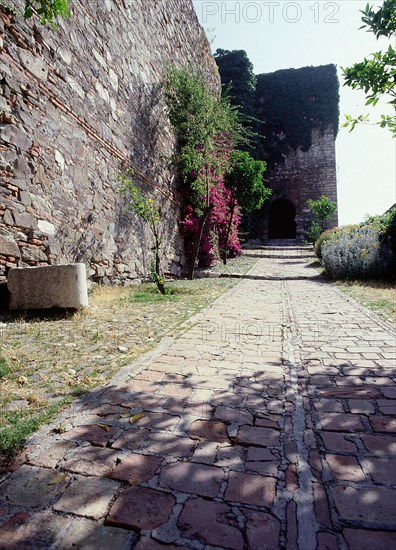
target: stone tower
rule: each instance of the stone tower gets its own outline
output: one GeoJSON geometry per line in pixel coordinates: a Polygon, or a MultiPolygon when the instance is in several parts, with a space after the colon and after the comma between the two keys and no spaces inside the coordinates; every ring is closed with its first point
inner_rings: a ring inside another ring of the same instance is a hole
{"type": "MultiPolygon", "coordinates": [[[[266,177],[273,192],[270,200],[266,203],[255,224],[254,236],[264,241],[275,239],[295,239],[300,242],[306,239],[306,232],[312,218],[307,206],[307,199],[317,199],[324,195],[337,203],[337,192],[335,142],[338,128],[339,108],[339,87],[335,65],[325,66],[283,70],[268,74],[257,76],[256,102],[256,116],[261,122],[258,129],[260,135],[258,153],[259,158],[267,161],[268,169],[266,177]]],[[[337,215],[329,222],[328,227],[337,226],[337,215]]]]}

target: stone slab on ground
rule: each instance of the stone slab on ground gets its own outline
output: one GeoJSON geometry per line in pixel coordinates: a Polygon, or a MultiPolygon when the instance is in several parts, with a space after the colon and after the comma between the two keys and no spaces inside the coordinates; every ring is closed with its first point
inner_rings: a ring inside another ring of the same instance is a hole
{"type": "Polygon", "coordinates": [[[59,512],[64,512],[98,520],[105,517],[111,502],[116,495],[120,487],[120,484],[111,480],[92,477],[79,477],[71,482],[58,501],[54,504],[53,509],[59,512]]]}
{"type": "Polygon", "coordinates": [[[22,310],[58,308],[70,308],[79,309],[88,305],[87,281],[85,264],[79,263],[77,264],[59,265],[36,267],[21,267],[13,268],[9,271],[7,285],[10,296],[9,306],[11,310],[22,310]]]}
{"type": "Polygon", "coordinates": [[[170,494],[143,487],[132,487],[122,492],[113,505],[106,520],[107,524],[119,527],[136,530],[145,530],[154,529],[166,521],[169,517],[172,509],[175,503],[175,498],[170,494]]]}

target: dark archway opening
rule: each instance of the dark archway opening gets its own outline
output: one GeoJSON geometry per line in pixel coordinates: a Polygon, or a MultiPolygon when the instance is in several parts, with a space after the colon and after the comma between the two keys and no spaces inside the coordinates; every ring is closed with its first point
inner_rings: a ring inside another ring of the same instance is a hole
{"type": "Polygon", "coordinates": [[[269,216],[269,220],[268,235],[269,239],[296,239],[296,226],[295,217],[296,213],[295,208],[291,201],[284,199],[278,199],[272,203],[269,216]]]}

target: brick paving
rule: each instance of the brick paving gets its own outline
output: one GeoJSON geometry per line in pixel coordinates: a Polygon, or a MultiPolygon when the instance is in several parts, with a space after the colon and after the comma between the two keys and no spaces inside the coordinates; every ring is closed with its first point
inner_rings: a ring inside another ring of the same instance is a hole
{"type": "Polygon", "coordinates": [[[164,340],[156,350],[120,372],[111,384],[81,399],[51,425],[34,436],[12,470],[0,483],[0,549],[55,549],[218,550],[298,549],[303,550],[386,550],[396,548],[396,438],[395,433],[396,379],[395,330],[318,277],[298,248],[259,250],[260,259],[247,278],[189,323],[179,338],[164,340]],[[62,434],[50,430],[61,423],[65,428],[62,434]],[[271,274],[272,280],[259,278],[271,274]]]}

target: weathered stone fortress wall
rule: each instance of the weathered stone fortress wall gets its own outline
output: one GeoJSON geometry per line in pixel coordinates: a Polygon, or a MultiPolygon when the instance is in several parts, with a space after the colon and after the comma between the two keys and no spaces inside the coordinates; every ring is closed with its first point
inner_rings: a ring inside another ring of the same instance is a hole
{"type": "MultiPolygon", "coordinates": [[[[312,219],[312,214],[307,206],[307,199],[317,200],[323,195],[337,203],[337,173],[335,151],[335,141],[333,128],[329,128],[321,134],[319,130],[313,130],[311,147],[306,152],[301,149],[290,152],[283,162],[270,167],[266,176],[273,191],[269,202],[265,207],[260,230],[261,232],[260,239],[267,240],[271,235],[270,219],[272,206],[279,200],[290,201],[295,208],[296,240],[306,240],[306,231],[312,219]]],[[[338,226],[338,218],[336,214],[327,224],[328,228],[338,226]]]]}
{"type": "Polygon", "coordinates": [[[59,32],[0,12],[0,282],[6,278],[7,270],[13,266],[36,265],[81,261],[86,263],[90,277],[97,282],[124,284],[147,273],[152,254],[150,233],[135,216],[125,214],[123,203],[117,192],[117,175],[124,166],[133,166],[136,180],[143,190],[153,192],[162,204],[165,257],[163,269],[178,275],[183,259],[183,243],[178,230],[180,200],[169,163],[176,142],[164,112],[160,87],[165,61],[171,61],[181,66],[188,63],[198,65],[214,88],[219,89],[219,76],[204,33],[199,24],[190,0],[103,0],[92,4],[83,0],[73,0],[71,20],[59,22],[59,32]]]}
{"type": "MultiPolygon", "coordinates": [[[[312,215],[307,206],[307,199],[317,200],[323,195],[337,203],[337,175],[335,149],[335,141],[338,129],[339,117],[339,86],[336,68],[333,64],[316,67],[307,67],[277,71],[267,75],[258,75],[256,95],[256,117],[264,123],[260,128],[260,133],[264,134],[264,139],[259,139],[259,155],[269,163],[266,177],[273,192],[270,200],[266,203],[256,228],[256,237],[263,240],[280,238],[306,240],[306,232],[312,219],[312,215]]],[[[338,222],[336,215],[327,223],[327,227],[335,227],[338,222]]]]}

